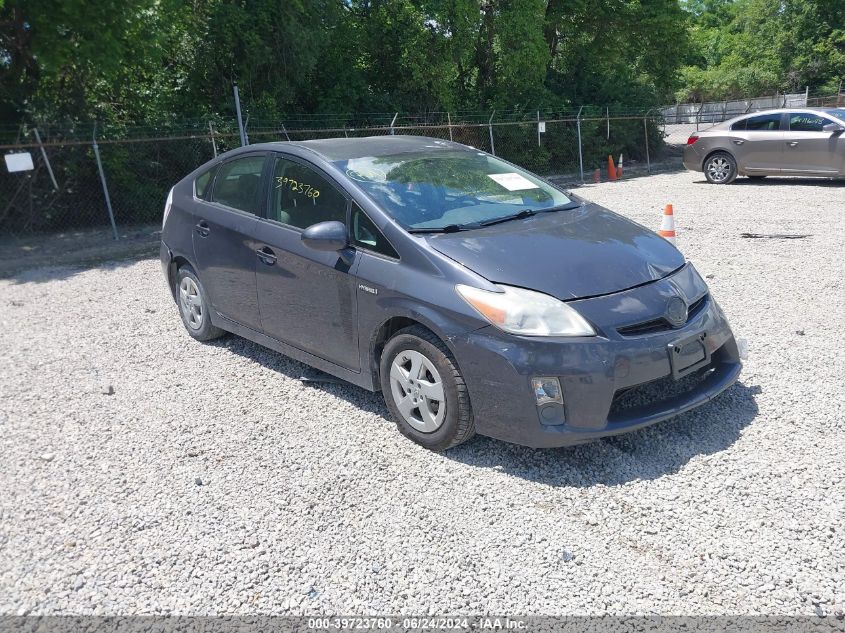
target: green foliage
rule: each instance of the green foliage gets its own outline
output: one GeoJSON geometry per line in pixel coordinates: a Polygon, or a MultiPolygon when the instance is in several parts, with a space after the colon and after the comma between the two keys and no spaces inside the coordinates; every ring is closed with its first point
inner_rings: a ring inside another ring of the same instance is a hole
{"type": "Polygon", "coordinates": [[[682,71],[683,86],[677,95],[679,100],[727,99],[781,92],[799,92],[808,86],[813,90],[835,91],[845,72],[845,4],[840,0],[689,0],[686,5],[692,20],[691,36],[693,51],[682,71]]]}
{"type": "Polygon", "coordinates": [[[191,0],[4,0],[0,7],[0,109],[4,122],[47,120],[54,122],[100,121],[115,124],[232,114],[231,85],[238,83],[246,110],[255,119],[274,120],[293,113],[400,111],[422,113],[435,110],[564,108],[588,100],[607,105],[654,105],[677,88],[677,70],[686,52],[685,16],[676,0],[191,0]]]}

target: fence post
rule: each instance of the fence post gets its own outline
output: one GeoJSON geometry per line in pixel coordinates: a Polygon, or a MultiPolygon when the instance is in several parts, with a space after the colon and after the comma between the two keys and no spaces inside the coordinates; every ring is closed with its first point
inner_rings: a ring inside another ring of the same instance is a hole
{"type": "Polygon", "coordinates": [[[803,107],[807,107],[809,103],[809,86],[807,85],[805,89],[805,98],[804,102],[803,107]]]}
{"type": "Polygon", "coordinates": [[[645,146],[647,165],[647,171],[650,175],[650,158],[649,147],[648,128],[647,119],[648,113],[645,114],[643,119],[644,125],[644,134],[645,146]]]}
{"type": "Polygon", "coordinates": [[[610,122],[609,111],[609,107],[606,107],[607,125],[607,139],[609,142],[610,136],[610,122]]]}
{"type": "Polygon", "coordinates": [[[488,121],[488,126],[490,143],[491,147],[491,154],[496,157],[494,142],[492,123],[493,118],[495,114],[495,110],[494,109],[488,121]]]}
{"type": "Polygon", "coordinates": [[[538,109],[537,114],[537,137],[538,147],[541,147],[541,142],[540,121],[540,112],[538,109]]]}
{"type": "Polygon", "coordinates": [[[92,135],[93,147],[99,172],[101,182],[105,198],[110,221],[112,227],[114,240],[119,240],[111,202],[107,185],[105,174],[103,169],[100,155],[98,145],[96,141],[96,123],[95,123],[92,135]]]}
{"type": "Polygon", "coordinates": [[[209,119],[208,123],[210,138],[213,148],[213,155],[215,159],[218,155],[218,152],[214,135],[212,123],[209,119]]]}
{"type": "Polygon", "coordinates": [[[283,122],[281,125],[283,133],[284,133],[287,141],[290,141],[289,134],[288,134],[285,126],[283,122]]]}
{"type": "Polygon", "coordinates": [[[243,123],[242,118],[238,87],[236,83],[233,86],[234,97],[240,137],[241,146],[247,145],[246,137],[243,123]]]}
{"type": "Polygon", "coordinates": [[[46,167],[51,180],[55,190],[58,191],[59,189],[49,160],[44,147],[37,128],[33,128],[33,131],[39,146],[42,157],[45,162],[46,167]]]}
{"type": "Polygon", "coordinates": [[[390,134],[394,136],[395,132],[394,128],[395,122],[398,116],[398,112],[396,112],[391,122],[390,127],[390,134]]]}
{"type": "Polygon", "coordinates": [[[450,114],[447,110],[447,123],[450,141],[453,141],[453,136],[451,120],[450,114]]]}
{"type": "Polygon", "coordinates": [[[578,148],[580,173],[581,181],[583,184],[584,180],[583,155],[582,148],[581,127],[580,118],[583,107],[582,105],[579,109],[576,119],[577,126],[578,148]]]}

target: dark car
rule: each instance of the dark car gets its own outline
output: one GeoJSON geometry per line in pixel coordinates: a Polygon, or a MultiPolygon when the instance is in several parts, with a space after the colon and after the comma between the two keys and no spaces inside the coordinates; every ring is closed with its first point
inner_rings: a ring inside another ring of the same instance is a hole
{"type": "Polygon", "coordinates": [[[708,182],[715,184],[730,184],[738,176],[760,179],[770,176],[790,176],[840,178],[845,176],[845,109],[817,109],[800,108],[763,111],[736,117],[690,136],[684,151],[684,166],[690,170],[703,172],[708,182]]]}
{"type": "Polygon", "coordinates": [[[252,145],[233,150],[200,167],[173,187],[165,207],[161,252],[164,272],[189,334],[204,341],[230,331],[369,390],[381,390],[402,434],[429,448],[441,451],[465,441],[476,433],[535,447],[570,445],[639,428],[702,405],[736,381],[741,367],[737,345],[725,317],[698,273],[670,243],[638,224],[578,198],[505,161],[464,145],[430,138],[391,136],[252,145]]]}

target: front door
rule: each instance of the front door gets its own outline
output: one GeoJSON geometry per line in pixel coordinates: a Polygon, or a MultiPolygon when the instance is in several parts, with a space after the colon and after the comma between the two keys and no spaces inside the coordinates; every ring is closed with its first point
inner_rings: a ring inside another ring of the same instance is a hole
{"type": "Polygon", "coordinates": [[[789,128],[785,134],[783,160],[783,172],[793,174],[826,174],[835,175],[839,172],[845,152],[845,142],[840,134],[823,131],[824,125],[834,123],[834,121],[813,112],[797,112],[788,114],[789,128]]]}
{"type": "Polygon", "coordinates": [[[752,175],[757,172],[776,173],[781,169],[784,133],[781,127],[782,116],[779,112],[751,117],[740,122],[741,126],[734,125],[731,129],[730,136],[732,144],[731,148],[737,160],[740,172],[752,175]]]}
{"type": "MultiPolygon", "coordinates": [[[[356,283],[352,273],[356,260],[345,262],[338,253],[313,250],[302,243],[301,236],[304,229],[319,222],[334,220],[346,223],[349,199],[326,175],[299,159],[277,156],[273,166],[269,203],[265,219],[260,220],[257,234],[259,255],[257,262],[257,289],[263,331],[267,335],[351,370],[360,370],[358,347],[356,283]]],[[[358,257],[350,249],[349,256],[358,257]]]]}
{"type": "Polygon", "coordinates": [[[256,247],[253,237],[258,221],[257,214],[260,208],[262,175],[267,158],[265,153],[237,157],[222,164],[218,169],[210,196],[197,202],[198,212],[193,235],[194,252],[198,268],[197,272],[215,311],[224,317],[258,331],[261,327],[256,290],[256,247]]]}

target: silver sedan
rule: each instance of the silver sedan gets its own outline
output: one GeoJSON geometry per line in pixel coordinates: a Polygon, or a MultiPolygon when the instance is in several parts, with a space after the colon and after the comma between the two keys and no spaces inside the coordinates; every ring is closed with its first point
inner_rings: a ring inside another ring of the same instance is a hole
{"type": "Polygon", "coordinates": [[[684,152],[684,166],[689,170],[702,171],[709,182],[716,184],[730,184],[738,176],[760,179],[769,176],[801,176],[833,178],[845,178],[845,108],[826,109],[804,108],[770,110],[743,115],[698,132],[689,137],[684,152]]]}

